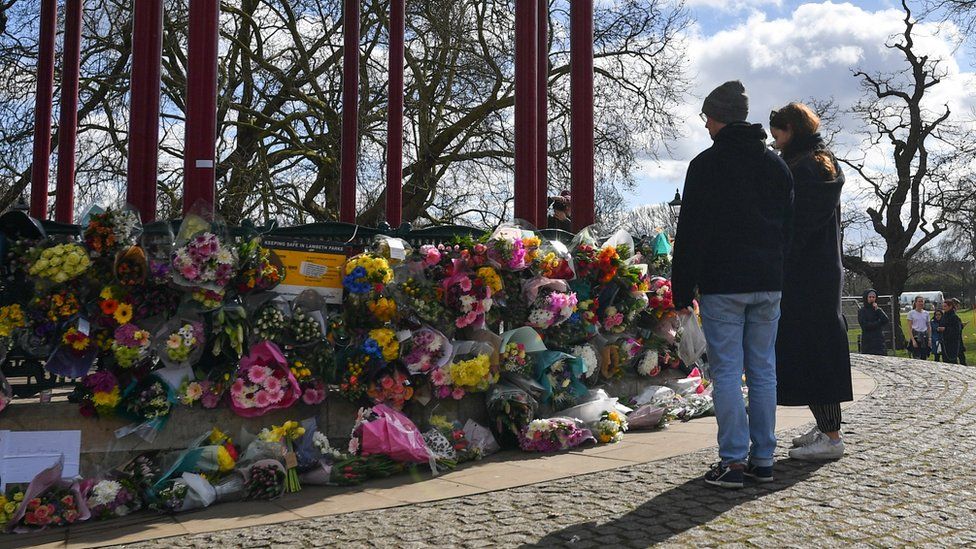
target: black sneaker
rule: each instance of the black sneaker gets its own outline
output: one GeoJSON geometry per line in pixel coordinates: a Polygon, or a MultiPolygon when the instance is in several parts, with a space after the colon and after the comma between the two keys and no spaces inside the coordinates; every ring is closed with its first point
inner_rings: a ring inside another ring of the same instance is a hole
{"type": "Polygon", "coordinates": [[[774,480],[773,473],[773,466],[758,466],[750,462],[744,471],[743,475],[757,482],[762,483],[772,482],[774,480]]]}
{"type": "Polygon", "coordinates": [[[704,476],[704,481],[709,484],[725,488],[734,489],[742,488],[744,485],[744,474],[745,466],[740,463],[733,463],[726,466],[719,462],[714,465],[704,476]]]}

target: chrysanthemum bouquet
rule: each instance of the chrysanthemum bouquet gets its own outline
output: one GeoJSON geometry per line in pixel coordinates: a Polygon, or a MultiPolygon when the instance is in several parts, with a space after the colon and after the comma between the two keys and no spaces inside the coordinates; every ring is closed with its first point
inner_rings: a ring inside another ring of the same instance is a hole
{"type": "Polygon", "coordinates": [[[134,323],[128,323],[117,328],[114,333],[114,339],[112,345],[112,350],[118,364],[121,368],[130,368],[139,361],[147,356],[150,344],[150,335],[148,331],[140,329],[134,323]]]}
{"type": "Polygon", "coordinates": [[[411,374],[424,374],[443,365],[446,359],[445,357],[450,355],[452,346],[444,335],[430,328],[421,328],[412,334],[411,338],[403,343],[406,348],[401,359],[411,374]]]}
{"type": "Polygon", "coordinates": [[[101,520],[125,516],[140,509],[142,506],[137,489],[130,480],[124,479],[117,480],[104,479],[97,482],[88,490],[87,501],[91,514],[95,518],[101,520]]]}
{"type": "Polygon", "coordinates": [[[628,430],[628,425],[626,417],[616,410],[603,412],[600,419],[594,426],[593,432],[598,442],[603,444],[610,443],[615,443],[621,441],[623,437],[623,433],[628,430]]]}
{"type": "Polygon", "coordinates": [[[523,451],[548,453],[573,448],[593,439],[591,432],[581,426],[576,419],[558,418],[538,419],[531,421],[521,434],[519,442],[520,447],[523,451]]]}
{"type": "Polygon", "coordinates": [[[229,390],[231,408],[235,413],[244,417],[253,417],[262,415],[274,409],[290,407],[301,395],[301,390],[296,379],[292,374],[285,358],[277,346],[269,342],[262,342],[252,348],[249,354],[241,359],[236,377],[229,390]]]}
{"type": "Polygon", "coordinates": [[[114,415],[121,398],[121,391],[117,378],[109,370],[102,370],[86,375],[82,380],[81,385],[85,394],[81,406],[81,414],[85,416],[97,415],[101,417],[108,417],[114,415]]]}
{"type": "Polygon", "coordinates": [[[498,374],[492,371],[490,358],[488,352],[479,352],[473,342],[455,342],[456,355],[449,365],[431,371],[431,380],[436,396],[441,399],[452,398],[459,401],[468,392],[485,392],[498,378],[498,374]],[[458,353],[458,349],[465,349],[467,345],[467,349],[458,353]]]}

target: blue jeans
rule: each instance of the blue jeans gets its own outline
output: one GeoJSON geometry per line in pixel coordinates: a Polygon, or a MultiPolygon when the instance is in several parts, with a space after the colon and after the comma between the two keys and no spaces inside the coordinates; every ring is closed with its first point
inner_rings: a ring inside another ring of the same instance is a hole
{"type": "Polygon", "coordinates": [[[718,429],[719,456],[723,464],[751,462],[758,466],[771,466],[776,445],[775,418],[777,403],[775,345],[780,314],[781,292],[755,292],[757,293],[703,295],[701,301],[702,324],[707,344],[709,369],[713,383],[713,396],[718,429]],[[745,372],[749,395],[748,412],[744,404],[741,389],[743,372],[745,372]]]}

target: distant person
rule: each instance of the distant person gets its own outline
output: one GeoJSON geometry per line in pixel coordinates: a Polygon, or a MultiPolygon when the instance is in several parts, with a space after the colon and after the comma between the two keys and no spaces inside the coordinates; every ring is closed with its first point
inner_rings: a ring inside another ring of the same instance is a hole
{"type": "Polygon", "coordinates": [[[741,488],[747,475],[762,482],[772,481],[775,448],[776,380],[775,344],[779,318],[784,262],[789,237],[792,206],[792,177],[783,160],[766,146],[767,135],[760,124],[747,124],[748,100],[742,83],[730,80],[717,88],[705,98],[701,116],[714,144],[691,161],[687,172],[673,255],[672,288],[675,307],[681,315],[693,315],[691,306],[697,288],[701,295],[700,308],[713,385],[713,399],[718,428],[719,460],[704,477],[706,483],[726,488],[741,488]],[[743,372],[749,389],[748,412],[742,395],[743,372]]]}
{"type": "Polygon", "coordinates": [[[858,322],[862,330],[861,341],[861,353],[873,355],[887,355],[883,329],[890,321],[886,313],[877,305],[877,291],[870,289],[863,294],[863,305],[858,314],[858,322]]]}
{"type": "Polygon", "coordinates": [[[959,302],[956,298],[951,298],[943,301],[943,315],[939,330],[943,347],[943,362],[951,364],[960,364],[959,360],[962,353],[962,323],[956,312],[959,302]]]}
{"type": "Polygon", "coordinates": [[[942,351],[941,334],[938,329],[941,325],[943,314],[942,310],[936,309],[933,313],[933,317],[930,323],[931,342],[932,348],[933,360],[937,362],[942,362],[942,351]]]}
{"type": "Polygon", "coordinates": [[[573,231],[573,225],[571,219],[571,207],[570,194],[565,191],[560,195],[551,198],[552,210],[552,214],[548,216],[547,227],[551,229],[558,229],[572,233],[573,231]]]}
{"type": "Polygon", "coordinates": [[[911,352],[913,357],[920,360],[926,360],[930,351],[931,334],[930,317],[929,313],[924,308],[925,299],[921,296],[916,296],[913,301],[913,308],[907,315],[911,327],[912,337],[909,343],[911,352]]]}
{"type": "Polygon", "coordinates": [[[842,416],[840,403],[853,400],[850,354],[845,322],[841,309],[843,286],[840,213],[841,195],[845,179],[839,164],[818,133],[820,120],[810,108],[800,103],[792,103],[770,114],[770,130],[775,141],[772,148],[779,149],[794,178],[794,213],[792,242],[785,264],[782,309],[776,346],[778,404],[789,406],[809,406],[816,420],[816,427],[806,434],[795,439],[788,456],[795,459],[820,460],[841,458],[845,452],[840,432],[842,416]]]}

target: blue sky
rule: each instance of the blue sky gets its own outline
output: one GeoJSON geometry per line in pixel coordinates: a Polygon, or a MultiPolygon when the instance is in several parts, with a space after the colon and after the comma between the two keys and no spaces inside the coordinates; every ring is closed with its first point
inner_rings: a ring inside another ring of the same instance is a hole
{"type": "MultiPolygon", "coordinates": [[[[848,108],[861,97],[857,79],[851,73],[852,66],[874,71],[888,71],[900,68],[900,60],[884,47],[887,37],[902,30],[900,2],[877,0],[858,2],[812,2],[756,0],[729,2],[722,0],[687,0],[688,9],[696,24],[687,37],[693,96],[679,109],[686,124],[683,138],[671,143],[672,154],[662,153],[659,159],[642,158],[636,176],[638,189],[626,197],[630,207],[670,200],[682,185],[687,162],[711,143],[697,115],[703,97],[718,84],[730,79],[742,79],[750,96],[750,120],[764,123],[769,110],[795,100],[833,97],[839,109],[848,108]]],[[[937,101],[951,103],[957,112],[967,112],[976,107],[976,102],[970,92],[973,67],[965,54],[965,48],[955,48],[951,30],[930,25],[917,27],[924,36],[917,40],[926,53],[946,59],[950,77],[939,87],[937,101]]],[[[863,136],[860,123],[843,115],[838,121],[842,131],[839,147],[856,147],[863,136]]],[[[883,154],[876,161],[884,163],[883,154]]]]}

